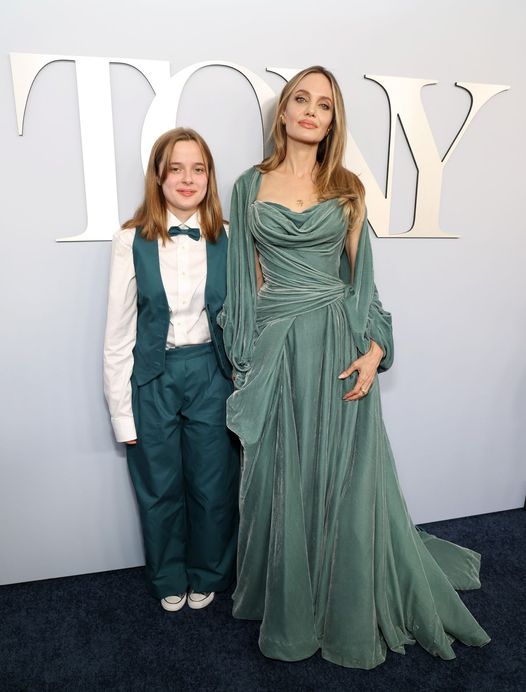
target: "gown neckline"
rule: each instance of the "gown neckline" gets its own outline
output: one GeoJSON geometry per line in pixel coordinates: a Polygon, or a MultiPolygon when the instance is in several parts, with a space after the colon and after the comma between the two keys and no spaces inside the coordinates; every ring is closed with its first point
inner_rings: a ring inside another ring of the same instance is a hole
{"type": "Polygon", "coordinates": [[[334,198],[323,200],[300,211],[296,211],[280,203],[269,200],[263,200],[257,199],[263,175],[259,169],[254,165],[254,170],[255,174],[253,184],[253,202],[256,203],[265,204],[275,206],[293,214],[297,214],[301,215],[314,210],[318,207],[327,202],[333,201],[334,198]]]}
{"type": "Polygon", "coordinates": [[[333,198],[323,200],[312,205],[303,210],[299,211],[294,210],[283,204],[276,202],[268,200],[263,200],[255,199],[254,201],[255,203],[264,204],[275,206],[280,208],[288,212],[293,214],[297,214],[301,215],[314,210],[318,207],[325,203],[333,200],[333,198]]]}

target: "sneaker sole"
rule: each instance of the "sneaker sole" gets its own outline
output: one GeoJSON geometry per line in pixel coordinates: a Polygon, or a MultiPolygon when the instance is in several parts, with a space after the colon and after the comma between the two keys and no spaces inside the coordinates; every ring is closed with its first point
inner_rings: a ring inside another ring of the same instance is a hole
{"type": "Polygon", "coordinates": [[[161,601],[161,605],[164,610],[170,612],[176,612],[183,608],[187,601],[186,595],[179,603],[175,604],[170,603],[163,598],[161,601]]]}
{"type": "Polygon", "coordinates": [[[194,609],[201,609],[205,608],[210,605],[213,601],[215,597],[213,597],[209,599],[203,599],[203,601],[199,601],[197,602],[190,599],[188,599],[188,604],[189,608],[194,609]]]}

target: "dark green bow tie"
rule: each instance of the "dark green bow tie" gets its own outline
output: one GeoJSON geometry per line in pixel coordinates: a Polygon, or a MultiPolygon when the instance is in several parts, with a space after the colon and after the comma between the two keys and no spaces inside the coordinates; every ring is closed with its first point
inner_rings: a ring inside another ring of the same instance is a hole
{"type": "Polygon", "coordinates": [[[169,228],[168,232],[170,236],[183,235],[187,235],[194,240],[198,241],[200,237],[200,230],[197,228],[181,228],[177,226],[174,226],[169,228]]]}

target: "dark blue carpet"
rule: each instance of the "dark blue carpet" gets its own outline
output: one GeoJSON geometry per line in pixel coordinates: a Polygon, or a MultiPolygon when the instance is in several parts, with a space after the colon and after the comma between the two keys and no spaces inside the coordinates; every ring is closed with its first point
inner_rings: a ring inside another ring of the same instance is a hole
{"type": "Polygon", "coordinates": [[[133,691],[180,690],[250,691],[255,690],[357,690],[389,690],[393,692],[439,691],[450,692],[487,691],[502,692],[526,690],[526,511],[515,510],[426,525],[427,531],[483,552],[482,590],[463,594],[463,599],[492,638],[492,643],[479,650],[455,644],[457,658],[451,662],[435,659],[418,646],[409,647],[405,656],[389,652],[385,663],[372,671],[345,669],[324,661],[318,654],[300,663],[283,663],[264,658],[257,647],[258,623],[232,620],[230,594],[219,594],[211,607],[203,612],[184,609],[178,613],[165,613],[146,592],[140,568],[0,587],[0,691],[111,690],[133,691]]]}

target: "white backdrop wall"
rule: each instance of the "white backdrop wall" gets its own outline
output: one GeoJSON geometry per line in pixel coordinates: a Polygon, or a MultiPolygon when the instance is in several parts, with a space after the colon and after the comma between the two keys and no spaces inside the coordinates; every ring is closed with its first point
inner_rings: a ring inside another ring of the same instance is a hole
{"type": "MultiPolygon", "coordinates": [[[[397,353],[394,368],[381,377],[385,418],[405,495],[415,521],[421,522],[514,508],[524,504],[526,425],[524,345],[526,335],[524,179],[526,105],[523,44],[526,10],[521,0],[429,0],[372,0],[368,3],[300,0],[170,2],[166,0],[126,1],[17,0],[0,8],[0,243],[1,322],[0,357],[0,584],[131,566],[143,563],[140,532],[122,446],[114,443],[102,391],[101,360],[110,246],[108,242],[55,243],[55,239],[83,232],[87,221],[74,63],[57,61],[40,72],[28,99],[24,135],[18,137],[9,52],[170,60],[172,73],[201,60],[228,60],[248,67],[278,92],[284,80],[264,70],[269,66],[298,68],[319,62],[334,70],[344,91],[352,133],[380,185],[385,183],[389,112],[385,92],[363,74],[437,79],[438,85],[425,87],[421,97],[442,156],[467,113],[470,98],[453,84],[462,81],[511,85],[511,89],[492,98],[477,115],[445,168],[440,218],[443,230],[460,236],[458,240],[373,238],[377,281],[383,302],[393,312],[397,353]]],[[[197,73],[185,88],[176,124],[193,126],[207,138],[215,156],[226,215],[235,176],[263,156],[258,106],[248,82],[234,70],[212,66],[197,73]]],[[[146,80],[130,66],[112,65],[111,80],[120,222],[130,217],[142,194],[141,127],[154,95],[146,80]]],[[[412,223],[416,171],[400,130],[395,154],[392,232],[406,231],[412,223]]]]}

